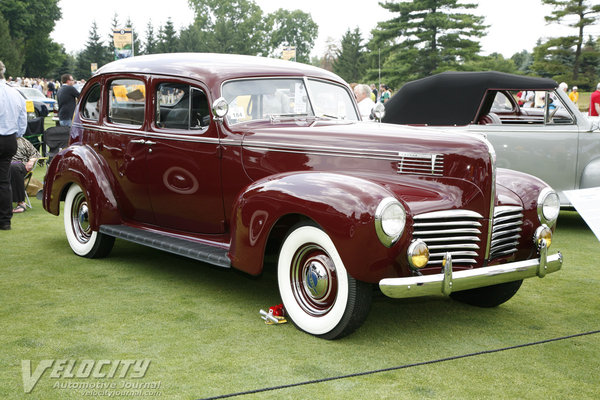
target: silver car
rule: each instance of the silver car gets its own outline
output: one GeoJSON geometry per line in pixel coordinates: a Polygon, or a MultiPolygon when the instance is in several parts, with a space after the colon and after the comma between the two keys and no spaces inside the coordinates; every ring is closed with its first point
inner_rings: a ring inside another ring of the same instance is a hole
{"type": "Polygon", "coordinates": [[[600,186],[600,139],[599,122],[583,115],[554,80],[521,76],[496,72],[446,72],[408,83],[385,104],[386,114],[382,122],[402,124],[435,126],[450,131],[457,129],[485,135],[494,147],[497,158],[497,166],[525,172],[539,177],[559,192],[562,208],[571,205],[562,191],[600,186]]]}

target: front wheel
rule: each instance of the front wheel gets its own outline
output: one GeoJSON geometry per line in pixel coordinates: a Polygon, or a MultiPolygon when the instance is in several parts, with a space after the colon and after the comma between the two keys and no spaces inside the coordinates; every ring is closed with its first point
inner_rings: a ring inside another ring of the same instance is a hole
{"type": "Polygon", "coordinates": [[[278,285],[287,316],[299,329],[316,336],[327,339],[336,339],[350,334],[363,323],[369,312],[371,301],[371,285],[356,280],[348,274],[340,257],[331,239],[323,230],[311,225],[298,225],[290,231],[280,250],[278,264],[278,285]]]}
{"type": "Polygon", "coordinates": [[[455,292],[450,295],[454,300],[481,307],[495,307],[507,301],[515,295],[519,289],[523,281],[521,280],[511,282],[473,289],[455,292]]]}
{"type": "Polygon", "coordinates": [[[114,242],[114,237],[103,234],[92,230],[89,221],[89,210],[88,201],[80,186],[73,184],[69,189],[65,198],[64,215],[64,222],[66,235],[70,246],[74,253],[80,256],[90,258],[100,258],[106,256],[112,249],[114,242]]]}

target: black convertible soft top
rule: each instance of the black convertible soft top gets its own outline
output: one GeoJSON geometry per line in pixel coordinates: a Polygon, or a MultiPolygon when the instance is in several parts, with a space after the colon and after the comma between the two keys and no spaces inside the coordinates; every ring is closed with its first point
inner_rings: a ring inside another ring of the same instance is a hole
{"type": "Polygon", "coordinates": [[[484,102],[484,96],[488,90],[550,90],[555,88],[559,85],[554,80],[545,78],[535,78],[493,71],[489,72],[457,72],[449,71],[407,83],[385,104],[386,114],[382,121],[397,124],[420,124],[446,126],[451,125],[467,125],[473,123],[478,115],[488,112],[492,102],[484,102]]]}

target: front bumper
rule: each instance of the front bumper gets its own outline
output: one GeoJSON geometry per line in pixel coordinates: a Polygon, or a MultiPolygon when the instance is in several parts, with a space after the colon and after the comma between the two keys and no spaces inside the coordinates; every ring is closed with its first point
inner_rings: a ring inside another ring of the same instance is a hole
{"type": "Polygon", "coordinates": [[[471,289],[520,280],[537,276],[541,278],[547,274],[561,270],[563,259],[561,252],[548,256],[546,246],[541,246],[540,251],[540,258],[492,266],[454,272],[452,270],[452,260],[450,255],[446,254],[445,265],[441,274],[408,277],[402,278],[390,278],[382,279],[379,283],[381,291],[387,296],[393,298],[405,298],[443,294],[448,295],[453,292],[471,289]]]}

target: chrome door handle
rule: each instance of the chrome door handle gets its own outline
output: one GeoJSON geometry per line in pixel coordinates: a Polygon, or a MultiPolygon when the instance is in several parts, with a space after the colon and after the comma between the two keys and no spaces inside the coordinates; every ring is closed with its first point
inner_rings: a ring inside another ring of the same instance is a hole
{"type": "Polygon", "coordinates": [[[146,141],[143,139],[134,139],[136,140],[131,140],[130,143],[141,144],[146,144],[146,141]]]}
{"type": "Polygon", "coordinates": [[[156,144],[156,142],[151,141],[147,140],[146,142],[145,140],[145,144],[150,145],[150,146],[156,144]]]}

